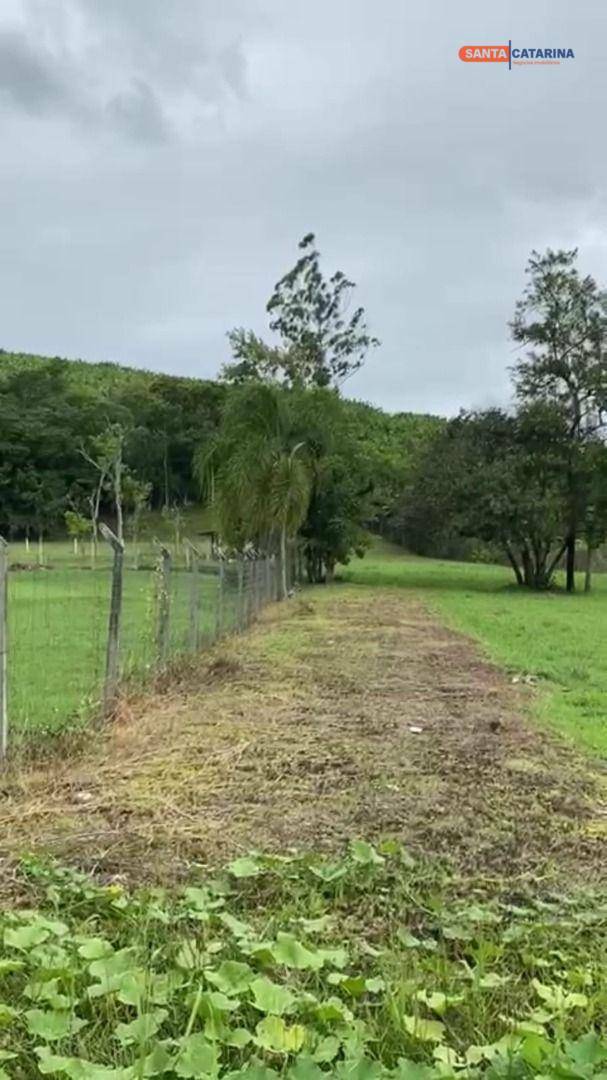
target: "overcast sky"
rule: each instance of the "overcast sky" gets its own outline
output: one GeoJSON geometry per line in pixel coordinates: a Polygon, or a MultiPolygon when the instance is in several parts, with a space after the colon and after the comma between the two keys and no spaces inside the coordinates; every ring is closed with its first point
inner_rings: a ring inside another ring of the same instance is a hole
{"type": "Polygon", "coordinates": [[[294,263],[300,236],[314,230],[327,272],[341,268],[358,283],[357,297],[382,345],[348,384],[348,393],[390,409],[447,413],[506,400],[512,351],[507,328],[530,249],[579,245],[581,266],[607,284],[607,147],[605,139],[607,8],[606,0],[512,0],[493,5],[483,0],[136,0],[0,0],[0,347],[113,362],[209,378],[230,355],[225,332],[238,324],[266,333],[265,304],[278,277],[294,263]],[[511,38],[514,45],[572,47],[576,58],[553,67],[464,64],[457,57],[461,44],[499,44],[511,38]]]}

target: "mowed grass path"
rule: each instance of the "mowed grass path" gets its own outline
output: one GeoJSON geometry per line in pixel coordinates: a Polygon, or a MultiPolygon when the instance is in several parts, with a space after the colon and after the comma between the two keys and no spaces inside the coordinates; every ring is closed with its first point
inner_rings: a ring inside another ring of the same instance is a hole
{"type": "MultiPolygon", "coordinates": [[[[372,586],[395,586],[412,591],[449,626],[467,633],[480,642],[489,657],[515,675],[529,675],[539,680],[532,710],[538,720],[559,730],[592,752],[607,756],[607,575],[595,575],[592,593],[579,592],[570,596],[560,589],[545,593],[534,593],[515,587],[512,573],[504,567],[424,559],[410,556],[395,546],[378,542],[362,561],[356,560],[339,572],[342,579],[372,586]]],[[[582,575],[578,575],[578,588],[583,588],[582,575]]]]}

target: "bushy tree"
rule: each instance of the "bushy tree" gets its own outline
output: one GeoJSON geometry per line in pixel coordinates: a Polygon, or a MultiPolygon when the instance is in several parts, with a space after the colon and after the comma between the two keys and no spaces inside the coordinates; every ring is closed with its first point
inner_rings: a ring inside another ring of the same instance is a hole
{"type": "Polygon", "coordinates": [[[607,295],[590,276],[581,277],[576,265],[577,249],[554,251],[549,249],[542,255],[533,251],[527,267],[528,281],[522,297],[517,304],[511,327],[514,340],[530,348],[513,368],[515,388],[519,400],[524,403],[543,402],[552,403],[560,408],[566,420],[568,449],[562,465],[567,487],[567,590],[572,591],[575,586],[575,558],[576,542],[584,520],[587,483],[587,472],[583,451],[605,427],[607,415],[607,295]]]}
{"type": "Polygon", "coordinates": [[[478,539],[501,550],[512,567],[518,584],[537,589],[549,588],[564,549],[567,524],[563,467],[567,452],[566,419],[558,405],[537,403],[512,414],[496,409],[462,415],[448,423],[435,439],[419,464],[405,500],[404,516],[410,518],[413,538],[425,529],[429,535],[448,526],[461,536],[478,539]]]}

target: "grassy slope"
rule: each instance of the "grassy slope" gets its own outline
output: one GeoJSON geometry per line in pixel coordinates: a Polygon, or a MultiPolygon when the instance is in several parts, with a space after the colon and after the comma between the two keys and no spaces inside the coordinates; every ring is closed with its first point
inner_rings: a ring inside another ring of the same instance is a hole
{"type": "Polygon", "coordinates": [[[466,564],[411,557],[392,545],[377,544],[362,562],[355,561],[342,570],[342,577],[353,582],[407,588],[420,595],[426,605],[453,626],[480,641],[490,658],[514,673],[535,676],[540,682],[540,691],[535,697],[534,714],[544,723],[550,724],[594,753],[607,754],[607,667],[604,662],[604,628],[607,615],[607,575],[596,576],[593,593],[569,596],[563,592],[533,594],[512,586],[512,574],[504,567],[466,564]]]}

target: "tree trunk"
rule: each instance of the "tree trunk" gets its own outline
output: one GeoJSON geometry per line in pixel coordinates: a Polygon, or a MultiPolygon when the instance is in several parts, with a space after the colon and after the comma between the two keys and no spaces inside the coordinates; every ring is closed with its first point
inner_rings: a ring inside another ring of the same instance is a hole
{"type": "Polygon", "coordinates": [[[585,571],[584,588],[585,594],[591,591],[592,582],[591,578],[592,574],[592,562],[593,550],[590,544],[587,544],[586,561],[585,571]]]}
{"type": "Polygon", "coordinates": [[[576,540],[575,533],[573,532],[568,535],[566,545],[566,586],[567,592],[571,593],[575,591],[575,546],[576,540]]]}
{"type": "Polygon", "coordinates": [[[521,559],[523,567],[524,585],[530,588],[534,588],[535,582],[531,558],[529,551],[525,544],[521,552],[521,559]]]}
{"type": "Polygon", "coordinates": [[[516,578],[517,584],[522,587],[524,586],[524,580],[520,568],[510,547],[506,543],[505,548],[505,552],[513,570],[516,578]]]}
{"type": "Polygon", "coordinates": [[[287,548],[286,523],[281,527],[280,544],[281,572],[281,584],[282,598],[286,599],[288,594],[287,583],[287,548]]]}

